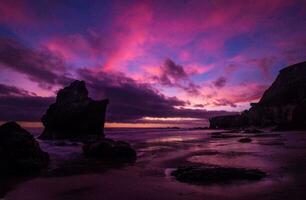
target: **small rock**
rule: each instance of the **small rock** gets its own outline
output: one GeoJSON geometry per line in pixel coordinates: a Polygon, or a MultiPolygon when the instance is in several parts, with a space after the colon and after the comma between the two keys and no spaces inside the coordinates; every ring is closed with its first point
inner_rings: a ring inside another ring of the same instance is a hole
{"type": "Polygon", "coordinates": [[[242,132],[245,133],[263,133],[263,131],[256,129],[246,129],[242,132]]]}
{"type": "Polygon", "coordinates": [[[109,139],[102,139],[93,143],[85,144],[83,147],[83,151],[86,156],[89,157],[97,158],[102,159],[115,160],[134,161],[136,158],[136,153],[134,149],[132,149],[130,145],[126,142],[120,141],[116,141],[109,139]]]}
{"type": "Polygon", "coordinates": [[[62,141],[57,141],[59,142],[54,142],[53,145],[56,146],[67,146],[68,144],[66,142],[62,141]]]}
{"type": "Polygon", "coordinates": [[[241,137],[241,135],[228,134],[224,134],[220,133],[221,134],[217,134],[211,135],[211,138],[216,139],[223,139],[234,138],[241,137]]]}
{"type": "Polygon", "coordinates": [[[180,167],[176,170],[170,174],[175,177],[179,181],[189,183],[200,184],[204,184],[223,183],[240,180],[253,180],[251,181],[259,180],[265,177],[266,173],[256,169],[250,169],[238,168],[226,167],[206,166],[201,165],[197,166],[190,166],[180,167]]]}
{"type": "Polygon", "coordinates": [[[242,143],[248,143],[252,142],[252,139],[248,138],[242,138],[238,141],[242,143]]]}

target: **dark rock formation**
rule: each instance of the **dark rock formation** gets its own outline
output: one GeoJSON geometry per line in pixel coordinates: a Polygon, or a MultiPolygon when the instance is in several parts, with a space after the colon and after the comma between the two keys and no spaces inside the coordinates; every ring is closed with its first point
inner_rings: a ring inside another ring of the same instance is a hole
{"type": "Polygon", "coordinates": [[[263,131],[256,129],[246,129],[241,132],[245,133],[263,133],[263,131]]]}
{"type": "Polygon", "coordinates": [[[215,134],[211,135],[211,138],[216,139],[226,139],[235,138],[242,137],[241,135],[235,134],[220,133],[219,134],[215,134]]]}
{"type": "Polygon", "coordinates": [[[45,167],[48,165],[49,157],[47,153],[42,151],[38,143],[30,133],[24,129],[20,127],[17,123],[13,122],[9,122],[0,126],[0,160],[1,162],[0,167],[1,169],[0,174],[2,173],[23,174],[36,171],[45,167]]]}
{"type": "Polygon", "coordinates": [[[202,166],[201,165],[197,166],[192,166],[180,167],[176,170],[170,174],[175,177],[178,181],[189,183],[198,184],[203,184],[224,183],[233,181],[244,180],[259,180],[265,177],[266,173],[256,169],[233,168],[229,167],[202,166]]]}
{"type": "Polygon", "coordinates": [[[118,160],[131,161],[131,162],[135,161],[136,157],[136,153],[134,149],[132,149],[130,145],[126,142],[120,141],[116,141],[109,139],[103,139],[92,143],[86,144],[83,146],[83,150],[84,154],[88,157],[103,159],[108,160],[118,160]]]}
{"type": "Polygon", "coordinates": [[[241,143],[248,143],[252,142],[252,139],[248,138],[242,138],[239,140],[237,140],[241,143]]]}
{"type": "Polygon", "coordinates": [[[96,101],[88,97],[88,92],[85,85],[85,82],[76,80],[67,87],[60,90],[57,94],[56,102],[49,107],[47,111],[42,118],[42,121],[45,128],[43,132],[40,137],[40,139],[58,139],[79,137],[88,136],[104,136],[103,129],[104,129],[105,115],[107,104],[109,103],[108,99],[96,101]]]}
{"type": "Polygon", "coordinates": [[[281,70],[278,76],[271,86],[267,89],[258,103],[252,103],[250,109],[238,115],[230,116],[223,116],[215,117],[210,119],[211,128],[232,128],[252,126],[264,127],[271,126],[277,126],[279,130],[282,129],[306,129],[306,62],[302,62],[285,68],[281,70]]]}
{"type": "Polygon", "coordinates": [[[216,129],[217,128],[227,129],[238,128],[247,126],[248,122],[248,120],[244,115],[240,115],[238,114],[236,115],[232,115],[220,116],[214,117],[210,119],[210,128],[216,129]]]}

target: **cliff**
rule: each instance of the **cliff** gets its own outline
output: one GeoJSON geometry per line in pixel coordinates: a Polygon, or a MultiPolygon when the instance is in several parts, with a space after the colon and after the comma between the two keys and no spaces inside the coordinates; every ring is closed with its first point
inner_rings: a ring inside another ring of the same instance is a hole
{"type": "Polygon", "coordinates": [[[211,128],[232,128],[252,126],[264,127],[269,126],[276,126],[280,129],[306,129],[306,62],[302,62],[282,69],[274,82],[264,93],[259,102],[251,105],[253,107],[239,115],[229,116],[219,116],[210,119],[211,128]],[[237,119],[240,119],[240,123],[237,124],[237,119]]]}

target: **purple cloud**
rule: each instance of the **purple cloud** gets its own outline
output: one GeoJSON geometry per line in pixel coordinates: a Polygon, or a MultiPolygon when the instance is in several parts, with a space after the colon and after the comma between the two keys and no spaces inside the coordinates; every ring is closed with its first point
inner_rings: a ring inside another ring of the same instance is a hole
{"type": "Polygon", "coordinates": [[[36,96],[36,94],[32,92],[27,91],[23,89],[15,87],[16,86],[11,86],[3,84],[0,83],[0,97],[3,96],[36,96]]]}
{"type": "Polygon", "coordinates": [[[222,76],[223,77],[220,77],[213,82],[214,86],[218,88],[221,88],[225,86],[227,82],[227,79],[226,78],[222,76]]]}
{"type": "Polygon", "coordinates": [[[32,81],[39,83],[40,86],[44,88],[49,88],[56,84],[58,85],[62,85],[66,84],[72,80],[65,75],[66,71],[66,67],[65,64],[60,57],[57,56],[46,50],[39,51],[28,48],[17,41],[13,39],[5,38],[0,38],[0,68],[8,68],[15,71],[25,75],[32,81]]]}
{"type": "Polygon", "coordinates": [[[56,98],[50,97],[43,97],[37,96],[33,93],[23,90],[23,89],[12,86],[1,84],[0,87],[0,111],[1,109],[0,116],[0,121],[5,120],[5,121],[14,120],[35,121],[39,121],[41,117],[44,112],[48,107],[56,98]]]}
{"type": "Polygon", "coordinates": [[[163,64],[160,68],[160,75],[158,76],[154,76],[153,79],[157,81],[160,84],[164,86],[173,87],[177,87],[182,89],[186,92],[192,95],[197,95],[201,92],[199,92],[200,86],[196,84],[192,81],[187,73],[182,66],[175,63],[170,59],[166,59],[163,64]]]}

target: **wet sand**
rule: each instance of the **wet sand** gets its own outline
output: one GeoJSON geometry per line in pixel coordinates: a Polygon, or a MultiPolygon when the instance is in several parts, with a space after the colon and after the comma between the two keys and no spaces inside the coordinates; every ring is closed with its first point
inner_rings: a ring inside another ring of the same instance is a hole
{"type": "MultiPolygon", "coordinates": [[[[286,132],[278,134],[273,133],[253,134],[232,133],[239,137],[219,138],[212,138],[216,131],[206,130],[189,131],[185,130],[159,130],[153,129],[139,130],[110,130],[106,133],[109,138],[129,141],[137,151],[138,158],[135,164],[107,168],[101,163],[94,163],[95,169],[100,168],[104,170],[90,170],[68,174],[54,174],[50,176],[37,177],[20,183],[7,193],[5,200],[53,200],[72,199],[76,200],[115,199],[190,199],[194,200],[203,199],[306,199],[306,134],[302,132],[286,132]],[[194,185],[179,182],[169,175],[172,170],[181,165],[192,165],[196,163],[234,167],[255,168],[266,172],[269,176],[259,181],[247,181],[233,182],[229,184],[194,185]],[[244,137],[252,138],[252,143],[241,143],[237,141],[244,137]]],[[[81,145],[73,143],[63,146],[53,143],[41,143],[42,148],[51,154],[51,168],[55,169],[61,166],[69,166],[70,160],[82,160],[81,145]]]]}

